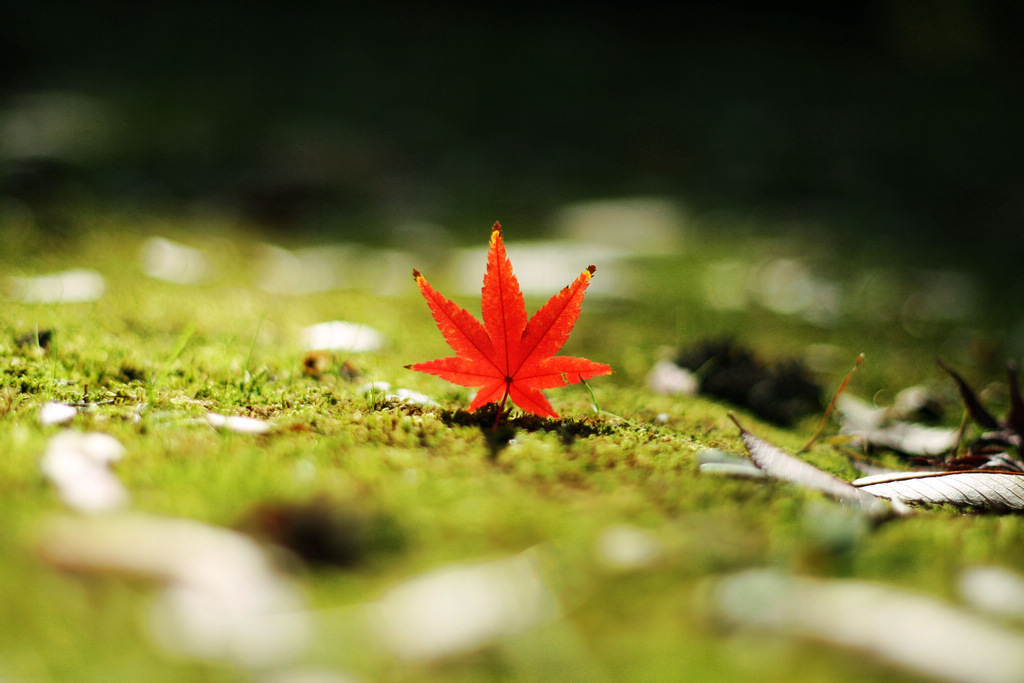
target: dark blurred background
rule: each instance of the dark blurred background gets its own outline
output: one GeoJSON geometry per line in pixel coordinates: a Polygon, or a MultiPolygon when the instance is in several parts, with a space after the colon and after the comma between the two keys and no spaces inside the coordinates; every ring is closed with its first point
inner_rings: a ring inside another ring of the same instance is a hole
{"type": "Polygon", "coordinates": [[[842,236],[890,235],[910,250],[949,247],[1004,260],[1024,245],[1024,91],[1024,2],[972,0],[924,2],[574,2],[528,7],[453,2],[312,4],[60,2],[44,0],[7,8],[0,28],[0,193],[7,205],[28,208],[37,222],[60,230],[69,206],[110,204],[172,212],[199,205],[233,211],[268,230],[343,238],[350,226],[415,218],[478,228],[497,218],[529,221],[568,201],[608,196],[653,195],[675,197],[697,212],[720,209],[776,220],[813,221],[842,236]]]}

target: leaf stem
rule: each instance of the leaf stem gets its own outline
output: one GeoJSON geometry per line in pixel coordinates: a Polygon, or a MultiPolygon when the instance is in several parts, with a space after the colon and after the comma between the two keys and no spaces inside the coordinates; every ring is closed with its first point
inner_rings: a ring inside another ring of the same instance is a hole
{"type": "Polygon", "coordinates": [[[580,376],[580,381],[589,393],[593,409],[594,409],[595,413],[601,414],[602,412],[599,406],[595,395],[593,390],[590,386],[588,382],[580,376]]]}
{"type": "Polygon", "coordinates": [[[506,388],[504,393],[492,427],[492,431],[497,432],[500,422],[501,417],[504,412],[504,407],[509,394],[510,384],[506,382],[506,388]]]}
{"type": "Polygon", "coordinates": [[[797,453],[807,452],[814,444],[822,432],[827,419],[831,413],[840,395],[845,389],[853,375],[864,359],[864,353],[860,353],[857,358],[854,366],[847,374],[834,394],[831,400],[825,410],[814,433],[810,439],[797,453]]]}

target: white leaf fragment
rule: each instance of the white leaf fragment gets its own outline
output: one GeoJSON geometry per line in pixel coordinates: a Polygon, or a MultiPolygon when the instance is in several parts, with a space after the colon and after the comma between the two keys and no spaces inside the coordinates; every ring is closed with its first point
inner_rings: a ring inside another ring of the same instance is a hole
{"type": "Polygon", "coordinates": [[[909,503],[944,504],[1001,511],[1024,510],[1024,474],[1007,472],[975,471],[958,472],[907,472],[892,474],[873,475],[855,480],[852,485],[873,495],[909,503]]]}
{"type": "Polygon", "coordinates": [[[166,585],[150,610],[149,628],[155,641],[170,653],[257,667],[274,665],[290,661],[306,646],[312,628],[300,593],[277,574],[268,558],[254,541],[239,533],[190,520],[127,514],[95,519],[53,519],[43,530],[41,548],[43,557],[57,566],[80,571],[128,573],[161,581],[166,585]]]}
{"type": "Polygon", "coordinates": [[[207,413],[206,420],[209,425],[214,428],[244,434],[264,434],[270,432],[275,427],[272,424],[259,419],[246,416],[227,416],[216,413],[207,413]]]}
{"type": "Polygon", "coordinates": [[[145,242],[141,251],[142,270],[151,278],[178,284],[198,284],[208,279],[211,271],[211,266],[204,252],[189,246],[160,237],[152,237],[145,242]]]}
{"type": "Polygon", "coordinates": [[[50,426],[67,422],[74,418],[77,414],[77,408],[60,402],[49,402],[40,407],[39,419],[41,424],[45,426],[50,426]]]}
{"type": "Polygon", "coordinates": [[[99,273],[90,269],[75,269],[57,273],[32,277],[12,277],[10,298],[26,303],[64,303],[87,302],[99,299],[105,291],[105,280],[99,273]]]}
{"type": "Polygon", "coordinates": [[[494,640],[516,634],[559,615],[559,605],[544,576],[536,548],[511,557],[483,564],[445,567],[409,580],[395,587],[370,607],[370,625],[380,641],[399,659],[415,661],[433,660],[478,648],[494,640]]]}
{"type": "Polygon", "coordinates": [[[82,433],[73,431],[64,431],[52,437],[49,442],[47,452],[64,451],[75,451],[98,464],[106,465],[120,461],[126,453],[125,447],[114,437],[108,434],[97,432],[82,433]]]}
{"type": "Polygon", "coordinates": [[[875,408],[861,400],[844,394],[840,396],[837,402],[837,409],[842,417],[842,431],[855,437],[859,443],[879,446],[914,455],[933,455],[945,453],[953,449],[958,439],[957,430],[948,428],[932,427],[890,419],[891,415],[890,410],[883,408],[875,408]]]}
{"type": "Polygon", "coordinates": [[[663,545],[657,537],[647,530],[625,524],[615,524],[602,531],[597,542],[597,558],[607,568],[619,571],[639,570],[649,566],[658,560],[663,551],[663,545]]]}
{"type": "Polygon", "coordinates": [[[405,388],[397,388],[392,392],[390,383],[386,381],[376,381],[363,384],[358,390],[360,393],[381,396],[384,400],[428,406],[438,406],[437,402],[433,400],[430,396],[405,388]]]}
{"type": "MultiPolygon", "coordinates": [[[[437,406],[438,404],[431,398],[425,394],[404,388],[398,388],[393,395],[396,399],[402,402],[430,406],[437,406]]],[[[388,395],[389,399],[392,396],[388,395]]]]}
{"type": "Polygon", "coordinates": [[[694,374],[688,369],[681,367],[670,361],[664,360],[656,363],[650,371],[647,377],[648,388],[653,392],[660,395],[695,395],[699,389],[699,382],[694,374]]]}
{"type": "Polygon", "coordinates": [[[335,350],[353,352],[368,352],[380,350],[385,344],[384,336],[376,330],[368,326],[362,324],[343,321],[331,321],[316,324],[305,328],[301,335],[303,347],[308,350],[335,350]]]}
{"type": "Polygon", "coordinates": [[[1024,578],[1019,574],[1002,568],[989,566],[980,566],[967,569],[960,575],[959,586],[961,597],[973,608],[996,615],[1020,618],[1024,617],[1024,578]]]}
{"type": "Polygon", "coordinates": [[[701,473],[726,475],[747,478],[768,478],[768,474],[748,459],[735,454],[717,449],[704,448],[697,452],[696,458],[699,463],[699,468],[701,473]]]}
{"type": "Polygon", "coordinates": [[[770,443],[752,434],[741,428],[741,436],[754,463],[772,477],[822,492],[838,500],[852,504],[867,511],[871,514],[885,514],[889,505],[868,492],[862,491],[843,480],[787,453],[770,443]]]}
{"type": "Polygon", "coordinates": [[[114,437],[100,433],[82,433],[66,431],[51,438],[40,461],[40,469],[43,475],[55,485],[62,501],[71,508],[81,512],[92,513],[107,512],[123,508],[128,504],[130,496],[120,481],[108,467],[123,457],[125,449],[114,437]]]}
{"type": "Polygon", "coordinates": [[[699,469],[702,474],[712,474],[739,478],[756,479],[762,479],[769,478],[769,475],[749,462],[742,464],[738,463],[716,462],[701,463],[699,469]]]}
{"type": "Polygon", "coordinates": [[[718,580],[713,588],[713,602],[719,615],[733,622],[789,635],[857,649],[914,671],[948,681],[963,683],[1012,683],[1024,680],[1024,636],[931,597],[862,581],[796,578],[771,570],[750,570],[718,580]]]}

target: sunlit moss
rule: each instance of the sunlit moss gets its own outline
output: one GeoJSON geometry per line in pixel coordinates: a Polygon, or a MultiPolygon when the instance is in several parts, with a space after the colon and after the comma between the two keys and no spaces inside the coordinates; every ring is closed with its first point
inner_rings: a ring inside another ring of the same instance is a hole
{"type": "MultiPolygon", "coordinates": [[[[129,668],[139,680],[238,680],[238,673],[199,663],[170,662],[146,643],[142,614],[152,588],[113,577],[77,577],[40,564],[35,551],[39,524],[62,506],[37,469],[48,438],[63,428],[103,431],[123,442],[127,456],[113,467],[140,511],[241,527],[261,505],[305,504],[323,495],[368,515],[366,543],[389,542],[388,552],[355,552],[346,567],[303,569],[286,563],[318,609],[335,610],[372,601],[395,582],[442,564],[492,558],[546,543],[562,552],[573,611],[546,632],[567,646],[562,654],[534,649],[530,635],[431,668],[400,671],[406,680],[478,680],[508,670],[528,681],[540,661],[566,672],[600,670],[622,679],[817,680],[845,676],[851,658],[806,647],[731,638],[702,621],[696,582],[722,572],[769,564],[790,571],[874,579],[948,596],[956,571],[970,563],[993,563],[1024,570],[1024,526],[1017,517],[972,516],[944,508],[864,530],[823,497],[782,483],[718,478],[699,474],[693,455],[701,446],[741,451],[737,432],[726,416],[731,407],[700,397],[651,395],[643,378],[662,346],[673,347],[707,332],[734,331],[778,356],[823,340],[820,329],[759,311],[746,318],[699,308],[699,259],[686,253],[670,264],[659,258],[649,297],[586,310],[571,344],[584,355],[610,361],[617,373],[591,383],[601,413],[581,386],[549,392],[563,419],[551,422],[511,411],[493,431],[494,411],[467,414],[468,393],[401,368],[409,361],[446,353],[443,342],[410,283],[407,296],[378,297],[361,288],[300,295],[270,294],[254,286],[244,237],[191,238],[191,245],[206,250],[219,275],[196,287],[145,279],[136,261],[143,237],[124,231],[90,238],[78,250],[24,263],[23,268],[89,266],[107,278],[107,293],[97,302],[53,305],[5,303],[0,329],[0,636],[0,674],[16,680],[92,681],[129,668]],[[339,318],[379,329],[389,344],[373,354],[335,354],[334,362],[314,378],[305,371],[299,332],[310,324],[339,318]],[[634,525],[650,532],[663,546],[660,560],[633,576],[611,576],[592,559],[595,541],[609,525],[634,525]],[[214,429],[203,419],[210,412],[259,418],[274,428],[263,436],[214,429]],[[425,393],[439,405],[416,405],[362,390],[372,380],[425,393]],[[77,405],[79,413],[65,426],[42,426],[37,413],[46,400],[77,405]],[[16,341],[51,330],[48,349],[16,341]],[[359,372],[340,371],[345,360],[359,372]]],[[[856,378],[852,390],[865,394],[934,376],[932,338],[911,339],[863,324],[831,330],[839,358],[865,350],[875,369],[856,378]]],[[[389,679],[344,642],[328,642],[332,626],[325,625],[308,660],[327,667],[353,666],[368,680],[389,679]]],[[[803,458],[848,480],[855,472],[841,449],[821,443],[803,458]]],[[[743,422],[783,448],[797,449],[809,436],[803,425],[781,430],[743,416],[743,422]]],[[[731,245],[707,243],[708,253],[726,254],[731,245]]]]}

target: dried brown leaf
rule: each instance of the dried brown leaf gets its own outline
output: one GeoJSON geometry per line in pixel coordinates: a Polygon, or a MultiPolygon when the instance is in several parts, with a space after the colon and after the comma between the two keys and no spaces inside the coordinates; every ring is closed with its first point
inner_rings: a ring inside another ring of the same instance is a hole
{"type": "Polygon", "coordinates": [[[939,366],[948,373],[957,385],[959,392],[970,417],[978,424],[986,429],[995,430],[1001,429],[999,422],[983,405],[973,390],[961,376],[949,367],[940,359],[936,359],[939,366]]]}
{"type": "Polygon", "coordinates": [[[1015,432],[1019,435],[1024,435],[1024,398],[1022,398],[1015,365],[1011,364],[1007,367],[1008,384],[1011,403],[1011,407],[1006,419],[1007,425],[1015,432]]]}

